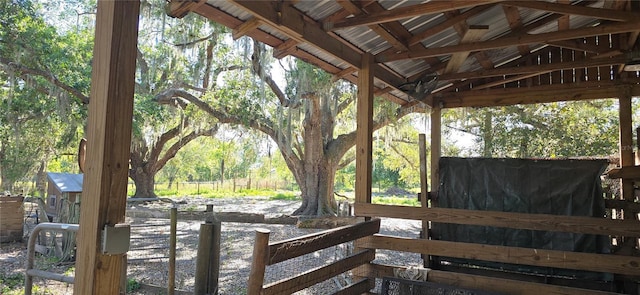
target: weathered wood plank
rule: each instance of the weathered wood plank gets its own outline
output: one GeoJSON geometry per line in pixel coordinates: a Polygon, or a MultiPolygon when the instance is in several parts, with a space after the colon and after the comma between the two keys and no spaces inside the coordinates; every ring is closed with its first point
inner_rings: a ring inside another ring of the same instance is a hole
{"type": "MultiPolygon", "coordinates": [[[[499,278],[434,270],[428,271],[428,281],[438,283],[452,285],[466,288],[516,295],[537,295],[541,294],[550,295],[613,295],[618,293],[616,293],[559,286],[499,278]]],[[[400,266],[395,266],[376,264],[366,264],[353,270],[361,276],[368,277],[376,277],[393,276],[393,268],[405,268],[400,266]]]]}
{"type": "Polygon", "coordinates": [[[611,169],[606,175],[610,178],[616,179],[620,178],[625,179],[640,179],[640,166],[626,166],[624,167],[611,169]]]}
{"type": "Polygon", "coordinates": [[[444,208],[424,208],[404,206],[384,205],[355,203],[355,215],[360,216],[368,216],[424,220],[435,222],[458,224],[490,226],[509,228],[550,231],[606,235],[635,236],[640,235],[640,222],[635,220],[613,220],[604,218],[573,216],[565,216],[546,214],[531,214],[507,212],[473,210],[444,208]]]}
{"type": "Polygon", "coordinates": [[[357,247],[372,249],[383,249],[440,256],[480,260],[507,263],[560,268],[601,272],[608,272],[636,276],[640,276],[640,257],[625,256],[605,254],[597,254],[525,248],[442,241],[416,239],[381,235],[376,235],[363,238],[355,242],[357,247]]]}
{"type": "Polygon", "coordinates": [[[347,226],[294,238],[274,243],[269,245],[267,265],[271,265],[280,262],[296,257],[314,252],[326,248],[374,234],[379,232],[380,224],[380,219],[374,219],[369,221],[363,222],[355,225],[347,226]]]}
{"type": "Polygon", "coordinates": [[[635,202],[632,200],[625,200],[609,199],[605,199],[605,207],[609,209],[615,209],[630,210],[633,212],[640,212],[640,203],[635,202]]]}
{"type": "Polygon", "coordinates": [[[282,280],[265,286],[262,295],[279,294],[290,294],[318,283],[371,261],[375,258],[375,250],[365,250],[333,263],[307,271],[295,277],[282,280]]]}
{"type": "Polygon", "coordinates": [[[252,263],[248,283],[247,295],[260,295],[263,287],[266,264],[268,257],[268,244],[270,231],[263,229],[257,229],[256,232],[253,252],[252,259],[252,263]]]}

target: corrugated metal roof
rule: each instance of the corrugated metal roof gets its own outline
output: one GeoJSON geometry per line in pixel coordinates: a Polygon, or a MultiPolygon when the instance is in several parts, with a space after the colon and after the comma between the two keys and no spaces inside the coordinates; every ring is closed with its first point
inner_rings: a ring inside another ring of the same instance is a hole
{"type": "Polygon", "coordinates": [[[50,182],[56,186],[57,190],[63,193],[75,193],[82,192],[83,180],[83,174],[58,173],[48,172],[47,176],[50,182]]]}

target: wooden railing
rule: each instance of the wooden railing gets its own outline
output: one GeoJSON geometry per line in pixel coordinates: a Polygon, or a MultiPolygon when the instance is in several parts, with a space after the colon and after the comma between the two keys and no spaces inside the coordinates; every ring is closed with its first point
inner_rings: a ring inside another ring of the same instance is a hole
{"type": "MultiPolygon", "coordinates": [[[[266,266],[278,263],[323,249],[352,241],[378,233],[380,228],[380,219],[375,219],[361,223],[338,228],[273,243],[269,243],[269,230],[256,230],[256,240],[254,245],[252,265],[248,285],[248,295],[269,294],[289,294],[301,290],[355,268],[370,263],[375,257],[375,249],[364,249],[345,258],[323,266],[304,272],[293,277],[283,279],[276,282],[264,285],[264,278],[266,266]]],[[[364,278],[340,290],[333,294],[360,294],[368,291],[370,287],[368,279],[364,278]]]]}
{"type": "MultiPolygon", "coordinates": [[[[407,238],[376,234],[356,241],[356,247],[367,249],[383,249],[446,257],[470,259],[515,264],[612,273],[640,277],[640,257],[620,255],[587,253],[467,243],[407,238]]],[[[474,225],[534,230],[634,237],[640,236],[640,220],[613,220],[604,218],[548,215],[550,214],[532,214],[441,208],[426,208],[355,203],[355,216],[398,218],[446,223],[474,225]]],[[[537,284],[534,294],[612,294],[605,292],[537,284]]],[[[474,288],[480,279],[476,276],[435,271],[440,275],[439,283],[447,283],[448,278],[462,287],[474,288]]],[[[523,285],[514,280],[507,280],[502,284],[487,284],[483,289],[492,291],[522,294],[523,285]]],[[[358,269],[359,275],[367,277],[380,277],[391,274],[392,267],[369,264],[358,269]]],[[[429,282],[433,278],[430,273],[429,282]]]]}

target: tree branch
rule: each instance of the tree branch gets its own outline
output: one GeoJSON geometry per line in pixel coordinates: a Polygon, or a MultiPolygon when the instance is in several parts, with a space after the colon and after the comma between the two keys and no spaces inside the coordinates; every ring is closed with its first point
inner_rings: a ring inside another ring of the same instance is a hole
{"type": "Polygon", "coordinates": [[[60,88],[61,88],[80,100],[84,104],[89,104],[89,97],[85,95],[78,90],[66,84],[61,81],[51,73],[42,70],[30,68],[21,64],[15,63],[8,59],[0,57],[0,64],[3,64],[10,71],[38,76],[39,76],[60,88]]]}
{"type": "Polygon", "coordinates": [[[183,137],[178,141],[171,146],[164,154],[162,158],[157,161],[153,168],[155,172],[159,170],[165,166],[168,161],[174,157],[181,148],[196,138],[200,136],[206,135],[213,136],[218,130],[218,125],[216,125],[209,129],[202,130],[198,131],[194,131],[187,135],[183,137]]]}
{"type": "Polygon", "coordinates": [[[254,40],[253,53],[251,58],[252,62],[252,69],[255,74],[269,86],[280,102],[283,107],[287,107],[296,108],[302,104],[300,100],[295,101],[288,99],[282,90],[278,86],[272,78],[265,72],[260,59],[260,50],[259,43],[254,40]]]}

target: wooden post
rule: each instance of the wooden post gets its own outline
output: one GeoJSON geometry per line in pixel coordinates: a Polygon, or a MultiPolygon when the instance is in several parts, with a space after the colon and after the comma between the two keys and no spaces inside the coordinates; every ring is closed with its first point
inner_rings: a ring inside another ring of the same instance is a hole
{"type": "Polygon", "coordinates": [[[356,203],[371,203],[372,165],[372,143],[373,121],[373,87],[374,65],[374,57],[369,53],[364,53],[362,57],[362,64],[358,75],[357,118],[356,153],[356,170],[355,193],[356,203]]]}
{"type": "Polygon", "coordinates": [[[175,274],[176,262],[177,232],[177,208],[175,204],[170,210],[170,245],[168,279],[168,295],[175,295],[175,274]]]}
{"type": "MultiPolygon", "coordinates": [[[[419,151],[420,167],[421,197],[421,208],[428,208],[428,195],[427,172],[426,142],[426,138],[425,134],[419,134],[419,151]]],[[[430,234],[429,231],[429,221],[424,219],[422,221],[422,239],[429,239],[430,234]]],[[[429,261],[430,260],[428,255],[422,255],[424,267],[429,267],[430,264],[429,261]]]]}
{"type": "Polygon", "coordinates": [[[212,231],[211,254],[209,262],[208,287],[208,294],[217,295],[218,293],[219,272],[220,262],[220,254],[221,232],[221,222],[215,219],[212,223],[213,228],[212,231]]]}
{"type": "Polygon", "coordinates": [[[437,193],[439,186],[439,162],[441,155],[441,108],[434,105],[431,112],[430,116],[431,124],[431,152],[430,156],[431,162],[431,190],[433,198],[432,199],[432,207],[436,206],[437,193]]]}
{"type": "Polygon", "coordinates": [[[200,231],[196,262],[196,269],[194,287],[194,295],[201,295],[208,294],[207,289],[208,283],[209,263],[211,256],[211,252],[210,252],[213,233],[213,224],[209,223],[201,224],[200,231]]]}
{"type": "Polygon", "coordinates": [[[88,136],[87,153],[83,187],[83,199],[81,203],[80,230],[78,236],[78,250],[74,294],[119,294],[123,269],[123,255],[104,255],[101,250],[101,232],[105,226],[113,226],[124,221],[126,205],[129,152],[130,148],[136,62],[139,9],[140,1],[122,1],[100,0],[97,5],[93,66],[88,121],[88,136]]]}
{"type": "MultiPolygon", "coordinates": [[[[619,140],[620,146],[620,164],[622,167],[633,166],[635,165],[635,161],[633,153],[633,148],[632,113],[631,96],[627,96],[619,99],[619,106],[620,136],[619,140]]],[[[633,200],[634,194],[633,181],[622,178],[622,185],[621,198],[624,200],[633,200]]],[[[629,216],[625,216],[626,219],[629,216]]]]}
{"type": "Polygon", "coordinates": [[[247,295],[260,295],[263,287],[265,270],[268,258],[268,251],[270,231],[265,229],[256,229],[256,233],[253,252],[251,271],[249,275],[247,295]]]}

